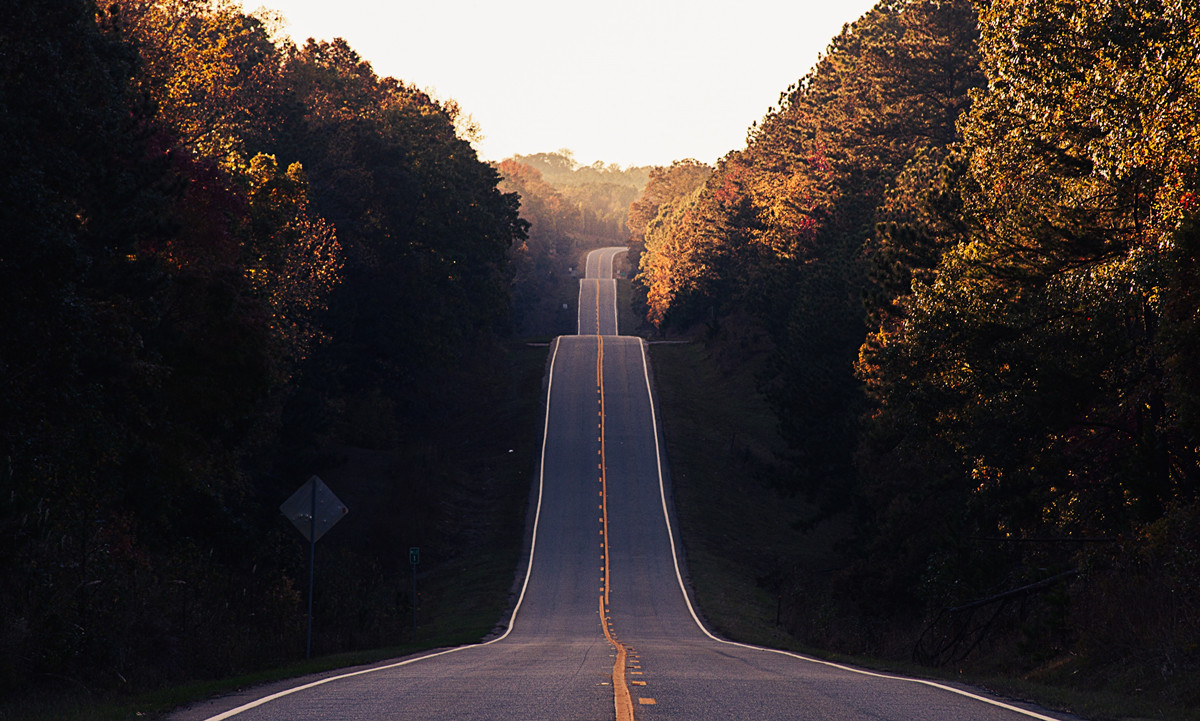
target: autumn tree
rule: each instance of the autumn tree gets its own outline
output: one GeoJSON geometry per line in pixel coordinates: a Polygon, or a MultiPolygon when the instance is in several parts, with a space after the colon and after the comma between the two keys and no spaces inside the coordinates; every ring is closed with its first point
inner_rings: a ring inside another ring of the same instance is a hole
{"type": "Polygon", "coordinates": [[[596,161],[590,165],[582,165],[576,160],[572,151],[564,148],[554,152],[545,152],[526,155],[516,154],[510,159],[538,170],[546,181],[557,188],[575,187],[591,185],[615,185],[639,191],[646,183],[652,168],[641,166],[632,166],[624,168],[616,164],[596,161]]]}
{"type": "Polygon", "coordinates": [[[637,199],[630,205],[627,226],[635,249],[644,244],[644,238],[648,225],[659,214],[659,210],[664,204],[674,201],[695,191],[712,173],[712,168],[695,160],[689,159],[674,162],[670,167],[658,167],[651,169],[646,183],[637,199]]]}
{"type": "Polygon", "coordinates": [[[567,202],[557,190],[544,180],[539,170],[513,159],[506,159],[496,166],[503,179],[500,187],[520,198],[520,216],[529,226],[528,237],[512,247],[514,329],[521,334],[557,329],[562,332],[570,332],[572,327],[569,319],[561,317],[558,306],[559,297],[558,288],[565,282],[574,282],[570,271],[577,262],[580,241],[574,231],[576,225],[569,216],[567,202]]]}
{"type": "Polygon", "coordinates": [[[561,221],[570,226],[572,235],[588,245],[624,244],[625,224],[630,205],[646,183],[650,169],[646,167],[623,167],[598,161],[590,165],[579,165],[570,149],[561,149],[555,152],[513,156],[510,160],[538,171],[541,178],[561,197],[563,204],[561,221]]]}
{"type": "Polygon", "coordinates": [[[381,78],[343,39],[330,42],[311,41],[289,56],[284,73],[304,112],[290,117],[279,142],[279,154],[302,161],[316,211],[335,225],[345,254],[344,281],[331,296],[328,320],[340,340],[319,363],[339,368],[334,382],[365,405],[382,403],[389,408],[413,410],[392,419],[406,428],[427,427],[427,414],[449,407],[430,398],[446,370],[458,367],[459,358],[480,357],[475,347],[505,331],[509,318],[507,252],[513,241],[523,239],[524,229],[517,214],[517,198],[497,190],[497,171],[478,160],[472,147],[455,133],[456,106],[444,106],[422,92],[393,78],[381,78]]]}
{"type": "Polygon", "coordinates": [[[251,289],[271,307],[276,341],[291,368],[279,368],[289,374],[322,334],[315,319],[339,278],[341,252],[334,227],[311,209],[303,168],[293,160],[280,169],[278,159],[270,154],[297,101],[285,84],[283,69],[285,49],[271,41],[265,21],[242,12],[236,4],[206,0],[176,0],[166,3],[141,0],[118,0],[109,7],[105,23],[112,33],[135,42],[141,59],[136,86],[155,107],[157,120],[170,131],[178,152],[190,155],[195,166],[220,174],[209,183],[223,183],[246,203],[246,211],[232,221],[229,242],[235,243],[251,289]]]}
{"type": "Polygon", "coordinates": [[[639,192],[643,175],[640,168],[624,169],[599,162],[591,166],[580,166],[568,149],[556,152],[514,156],[501,162],[497,167],[504,179],[502,187],[521,197],[521,217],[530,224],[528,240],[513,247],[514,285],[514,319],[516,330],[521,333],[544,332],[554,329],[568,333],[575,327],[569,313],[563,313],[558,304],[564,291],[575,284],[571,271],[580,262],[579,253],[588,248],[624,244],[626,219],[630,204],[639,192]]]}
{"type": "MultiPolygon", "coordinates": [[[[854,366],[867,327],[862,298],[869,285],[865,253],[888,188],[914,158],[955,142],[958,115],[969,106],[968,90],[977,83],[975,10],[963,2],[882,2],[837,37],[811,72],[781,95],[779,105],[751,129],[746,148],[726,156],[684,213],[662,218],[653,235],[666,254],[656,259],[649,232],[641,265],[660,308],[650,307],[653,316],[682,325],[706,322],[713,331],[743,335],[738,345],[769,349],[759,375],[792,448],[796,477],[787,484],[835,506],[846,504],[855,480],[854,459],[863,404],[854,366]]],[[[654,201],[631,210],[631,230],[651,223],[654,201]]]]}
{"type": "Polygon", "coordinates": [[[690,159],[676,162],[669,167],[656,167],[651,170],[645,187],[629,207],[626,225],[629,233],[629,262],[640,270],[635,281],[634,305],[654,326],[661,327],[675,294],[677,271],[687,274],[677,263],[679,254],[699,245],[681,237],[696,230],[685,215],[700,199],[692,197],[712,174],[712,167],[690,159]],[[645,250],[649,241],[652,247],[650,253],[645,250]]]}
{"type": "Polygon", "coordinates": [[[159,118],[170,127],[176,140],[198,157],[231,166],[246,162],[269,141],[289,98],[281,82],[282,48],[273,43],[263,21],[243,12],[239,4],[225,0],[116,0],[107,6],[108,21],[114,30],[137,44],[142,61],[136,84],[155,105],[159,118]]]}
{"type": "MultiPolygon", "coordinates": [[[[5,189],[3,229],[5,388],[5,475],[3,617],[20,624],[5,628],[4,683],[20,688],[38,678],[62,675],[110,686],[121,679],[140,688],[184,665],[203,668],[214,661],[207,639],[195,630],[201,607],[209,620],[233,629],[245,602],[289,618],[288,606],[267,600],[283,584],[277,569],[264,569],[257,588],[231,604],[222,570],[253,561],[242,508],[248,484],[242,453],[271,416],[263,404],[281,378],[263,306],[250,290],[235,233],[246,204],[219,169],[181,149],[140,80],[141,57],[123,33],[119,10],[82,2],[60,4],[50,11],[36,3],[17,3],[6,10],[2,83],[5,156],[19,172],[5,189]]],[[[279,650],[274,628],[240,629],[264,656],[279,650]]]]}
{"type": "MultiPolygon", "coordinates": [[[[86,687],[141,689],[184,677],[225,674],[293,657],[302,610],[294,581],[298,567],[279,532],[277,505],[332,444],[364,441],[342,410],[372,396],[393,410],[379,427],[409,429],[407,436],[376,434],[388,443],[415,448],[442,441],[433,406],[454,417],[470,414],[466,403],[432,393],[475,376],[490,384],[496,336],[508,323],[506,248],[523,233],[514,198],[498,192],[496,175],[457,134],[460,109],[371,72],[344,42],[298,48],[271,40],[262,22],[225,3],[191,2],[38,3],[15,0],[0,11],[0,157],[13,171],[3,184],[0,206],[0,398],[8,420],[0,430],[0,550],[0,688],[35,691],[53,677],[86,687]]],[[[395,615],[395,598],[349,598],[352,618],[376,628],[395,615]]],[[[374,578],[379,560],[361,549],[339,564],[347,574],[374,578]]],[[[425,492],[420,510],[431,514],[439,503],[436,490],[425,492]]]]}
{"type": "MultiPolygon", "coordinates": [[[[1014,538],[1037,536],[1072,538],[1123,534],[1160,517],[1171,504],[1196,497],[1197,460],[1192,453],[1194,430],[1184,422],[1172,398],[1176,383],[1162,354],[1164,300],[1175,296],[1176,249],[1196,171],[1178,159],[1192,154],[1190,133],[1174,134],[1162,124],[1188,126],[1193,113],[1195,11],[1184,6],[1131,8],[1107,3],[1075,5],[1068,14],[1039,3],[994,4],[981,15],[983,66],[989,81],[963,125],[967,139],[958,157],[943,165],[946,181],[923,206],[937,209],[934,219],[902,232],[932,236],[941,254],[912,277],[911,292],[898,295],[894,317],[864,350],[864,371],[881,404],[877,424],[904,425],[889,451],[949,469],[942,482],[963,512],[954,525],[963,532],[1014,538]],[[945,442],[931,454],[929,437],[945,442]]],[[[1020,555],[1012,552],[992,574],[1021,574],[1020,555]]],[[[889,232],[893,247],[903,233],[896,227],[889,232]]],[[[1057,563],[1072,563],[1063,546],[1057,563]]]]}
{"type": "Polygon", "coordinates": [[[249,195],[249,236],[242,253],[250,286],[255,295],[265,300],[271,311],[271,328],[283,346],[287,367],[294,368],[302,362],[317,344],[328,340],[328,334],[321,324],[321,316],[328,306],[328,299],[341,280],[343,254],[334,226],[312,210],[307,178],[301,165],[296,161],[283,170],[273,155],[258,154],[251,159],[246,175],[249,195]]]}

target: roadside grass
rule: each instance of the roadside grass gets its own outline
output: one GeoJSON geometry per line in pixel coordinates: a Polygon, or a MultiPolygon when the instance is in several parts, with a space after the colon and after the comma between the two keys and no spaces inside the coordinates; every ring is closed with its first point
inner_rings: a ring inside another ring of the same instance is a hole
{"type": "Polygon", "coordinates": [[[1069,678],[1062,679],[1060,683],[1048,683],[1017,677],[966,674],[959,679],[988,689],[1003,696],[1030,700],[1050,709],[1067,709],[1079,716],[1097,721],[1200,721],[1200,709],[1182,707],[1161,698],[1134,696],[1096,689],[1084,688],[1069,678]]]}
{"type": "Polygon", "coordinates": [[[473,465],[497,481],[483,493],[474,481],[462,483],[456,494],[466,507],[453,516],[484,531],[468,538],[451,561],[418,578],[418,583],[427,589],[421,592],[417,641],[425,645],[426,635],[440,646],[474,643],[506,623],[515,601],[514,580],[523,552],[527,506],[536,463],[542,416],[542,385],[551,337],[510,340],[506,354],[511,394],[500,399],[500,406],[488,413],[491,423],[485,428],[477,428],[469,446],[486,447],[473,465]]]}
{"type": "Polygon", "coordinates": [[[485,523],[469,518],[464,523],[484,528],[469,539],[471,544],[441,561],[425,563],[424,552],[418,575],[420,598],[416,641],[369,650],[325,655],[219,679],[203,679],[138,694],[99,694],[83,687],[63,686],[53,692],[0,699],[0,721],[117,721],[164,718],[173,710],[204,699],[273,682],[415,654],[427,650],[479,642],[507,623],[515,598],[512,591],[523,548],[525,516],[538,445],[529,439],[540,430],[542,399],[541,386],[550,337],[509,341],[506,356],[511,390],[488,415],[495,421],[486,438],[478,438],[469,465],[492,480],[484,483],[486,495],[496,506],[481,512],[476,498],[482,482],[475,478],[464,479],[448,493],[448,503],[465,505],[469,514],[489,513],[485,523]]]}
{"type": "Polygon", "coordinates": [[[273,682],[337,669],[370,664],[392,658],[409,655],[448,644],[431,643],[399,646],[390,648],[330,655],[256,671],[225,679],[201,680],[126,697],[102,696],[84,692],[47,694],[36,697],[9,700],[0,705],[0,719],[27,721],[119,721],[161,718],[173,710],[197,701],[273,682]]]}
{"type": "Polygon", "coordinates": [[[384,649],[331,655],[268,669],[261,670],[226,679],[202,680],[123,698],[100,697],[85,693],[76,694],[64,693],[12,701],[0,706],[0,719],[28,721],[118,721],[161,718],[172,710],[197,701],[272,682],[338,669],[374,663],[391,658],[413,654],[437,646],[429,645],[410,645],[384,649]]]}
{"type": "Polygon", "coordinates": [[[1029,701],[1049,709],[1067,711],[1097,721],[1200,720],[1200,709],[1182,707],[1147,687],[1145,697],[1107,692],[1068,666],[1025,676],[977,667],[932,669],[903,660],[857,656],[806,646],[776,623],[778,616],[789,611],[774,585],[782,573],[811,580],[812,588],[820,588],[839,559],[834,547],[851,531],[846,521],[833,520],[804,534],[792,525],[811,509],[801,499],[787,497],[772,487],[773,457],[782,447],[772,413],[756,390],[749,367],[729,367],[699,343],[651,343],[650,352],[687,572],[700,614],[712,631],[734,641],[799,652],[826,660],[889,673],[978,686],[1004,698],[1029,701]]]}
{"type": "Polygon", "coordinates": [[[782,450],[774,416],[755,388],[749,373],[724,372],[700,344],[652,343],[649,349],[662,413],[662,422],[675,505],[689,574],[700,610],[713,630],[729,638],[762,645],[778,646],[792,642],[790,636],[776,623],[782,609],[776,581],[800,564],[817,570],[832,562],[832,543],[838,539],[834,526],[806,536],[792,527],[808,508],[800,499],[784,497],[771,487],[770,476],[776,467],[775,455],[782,450]]]}

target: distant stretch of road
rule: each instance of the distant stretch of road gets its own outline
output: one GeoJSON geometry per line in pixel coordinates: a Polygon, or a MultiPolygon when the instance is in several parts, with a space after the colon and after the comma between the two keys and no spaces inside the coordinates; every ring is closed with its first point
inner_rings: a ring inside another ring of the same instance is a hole
{"type": "Polygon", "coordinates": [[[615,281],[611,280],[613,260],[624,248],[591,252],[580,293],[578,335],[559,337],[553,345],[546,402],[531,558],[520,597],[505,634],[489,643],[447,650],[211,702],[171,716],[176,721],[289,721],[441,719],[465,721],[491,719],[582,721],[679,719],[691,721],[751,719],[978,721],[1057,720],[1073,718],[986,696],[968,688],[873,673],[791,654],[723,641],[705,629],[695,615],[679,566],[672,515],[644,341],[616,334],[615,281]]]}
{"type": "Polygon", "coordinates": [[[617,316],[616,281],[612,276],[613,263],[616,255],[624,251],[624,248],[607,248],[588,253],[585,270],[585,278],[581,279],[578,301],[577,335],[617,335],[617,316]]]}

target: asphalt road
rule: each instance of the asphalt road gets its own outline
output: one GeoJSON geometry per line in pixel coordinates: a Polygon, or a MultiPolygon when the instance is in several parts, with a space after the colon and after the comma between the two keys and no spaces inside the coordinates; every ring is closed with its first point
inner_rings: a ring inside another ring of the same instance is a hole
{"type": "Polygon", "coordinates": [[[613,263],[616,255],[625,251],[625,248],[606,248],[589,253],[585,269],[585,278],[581,279],[578,303],[577,335],[618,335],[617,322],[616,281],[612,276],[613,263]]]}
{"type": "Polygon", "coordinates": [[[972,689],[879,675],[793,655],[726,642],[709,635],[695,617],[678,570],[666,478],[660,465],[659,430],[650,387],[644,343],[639,338],[615,336],[615,283],[607,281],[617,248],[590,254],[581,291],[579,335],[560,337],[553,346],[531,562],[519,602],[505,635],[491,642],[385,663],[347,675],[334,673],[214,700],[171,716],[176,721],[235,719],[246,721],[454,719],[638,720],[768,719],[978,721],[1072,718],[986,697],[972,689]]]}

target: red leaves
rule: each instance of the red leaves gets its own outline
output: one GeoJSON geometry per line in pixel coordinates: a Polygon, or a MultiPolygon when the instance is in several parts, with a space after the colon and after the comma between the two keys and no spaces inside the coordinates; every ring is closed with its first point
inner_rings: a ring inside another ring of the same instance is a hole
{"type": "Polygon", "coordinates": [[[722,172],[718,174],[716,186],[712,191],[712,198],[722,206],[731,207],[739,203],[744,196],[744,183],[750,176],[750,172],[745,166],[738,164],[731,164],[723,167],[722,172]]]}

